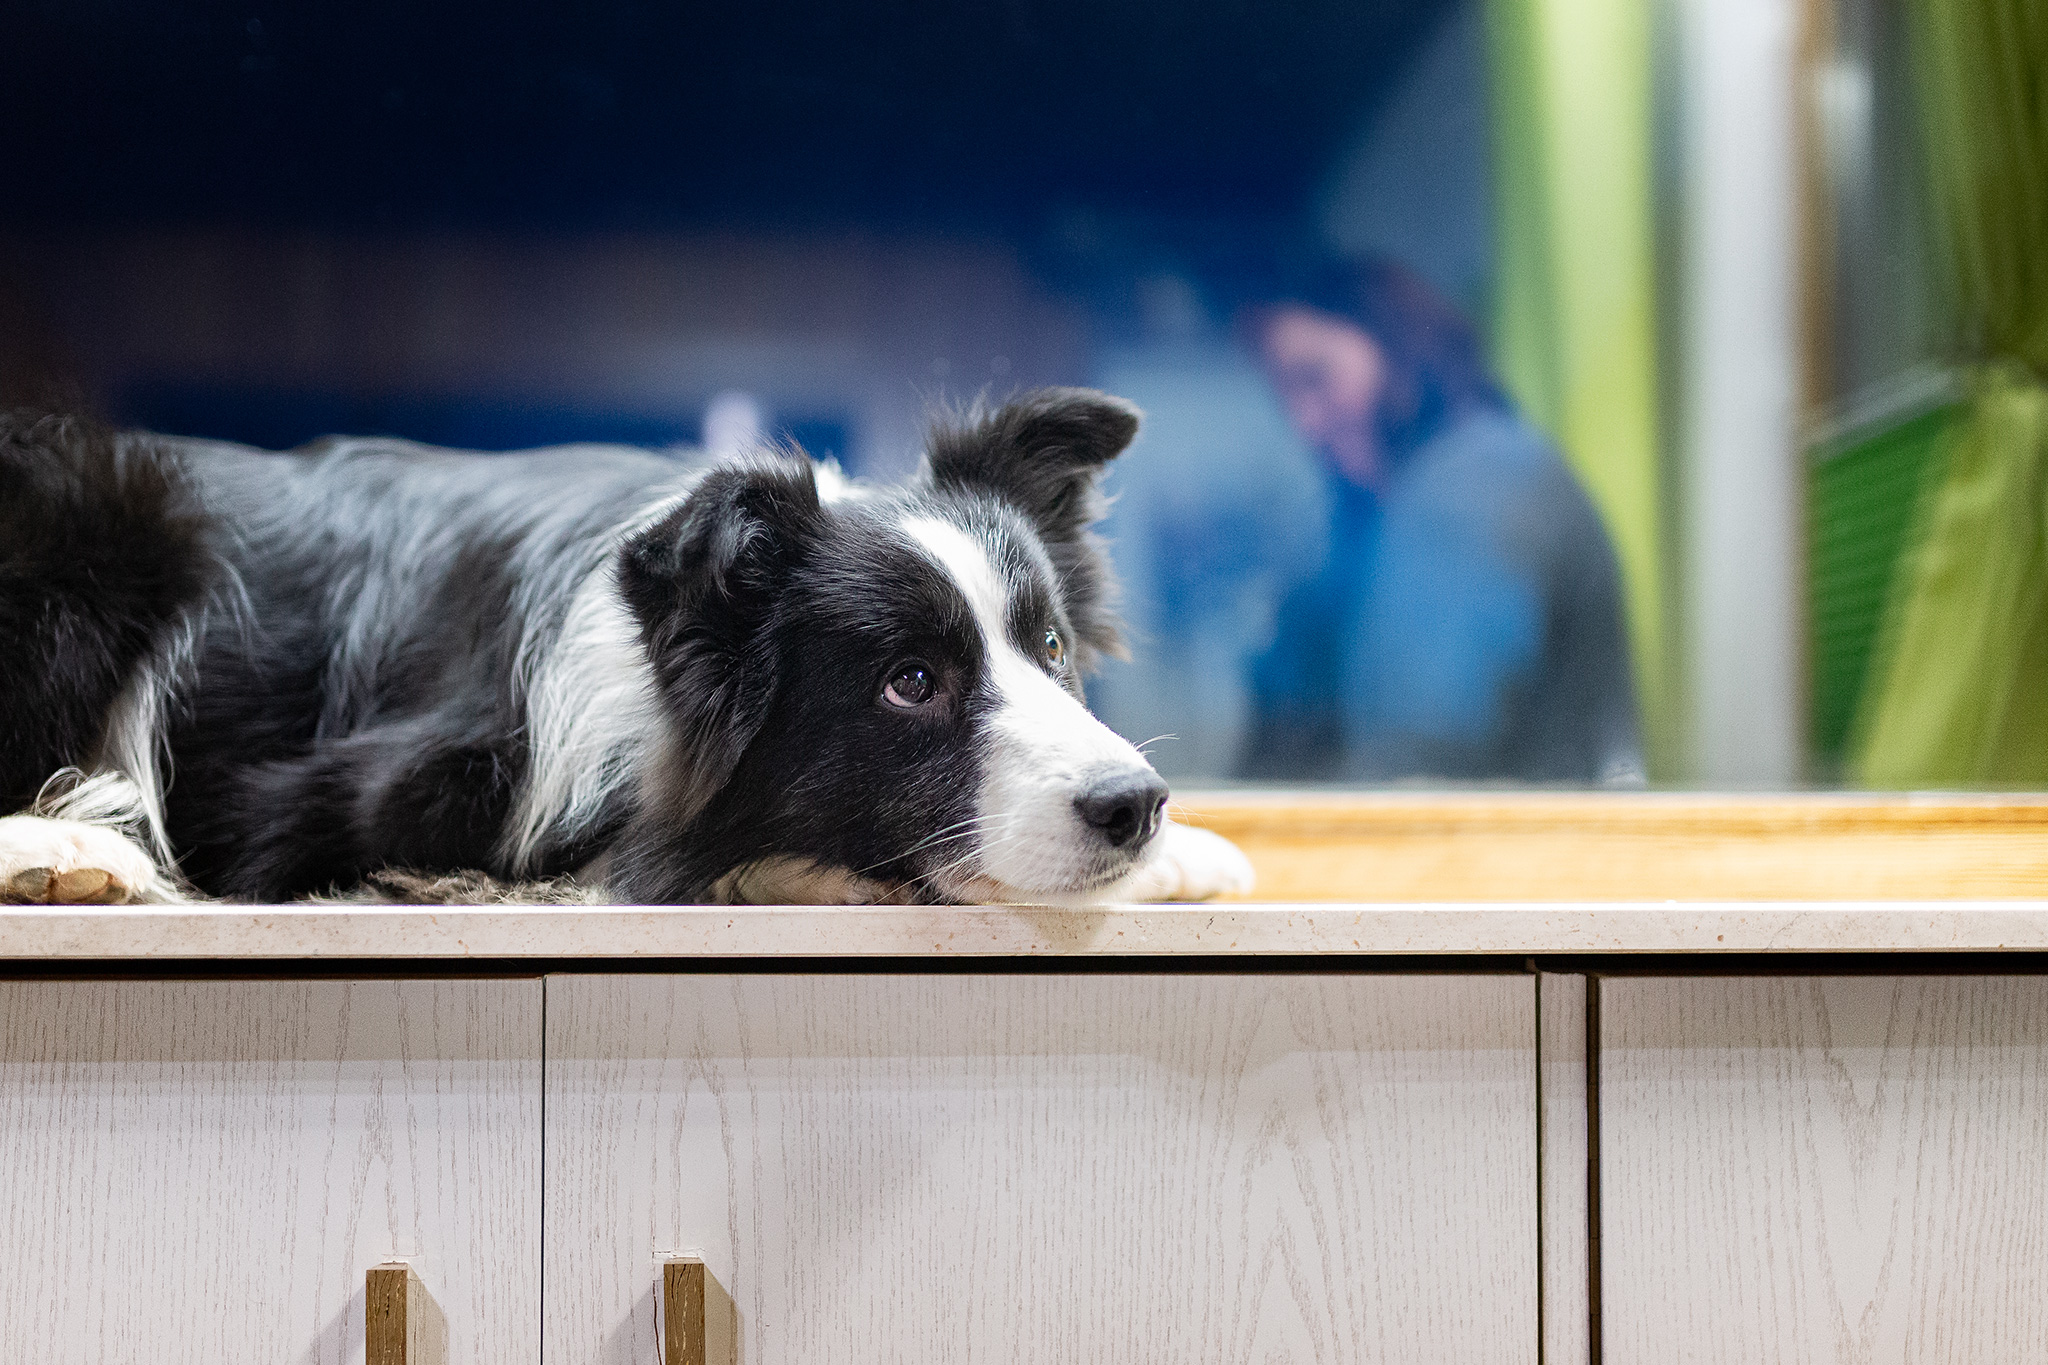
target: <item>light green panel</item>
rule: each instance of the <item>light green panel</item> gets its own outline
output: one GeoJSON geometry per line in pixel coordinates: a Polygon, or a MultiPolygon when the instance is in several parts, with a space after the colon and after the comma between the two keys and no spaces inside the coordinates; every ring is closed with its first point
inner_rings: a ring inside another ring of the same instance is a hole
{"type": "Polygon", "coordinates": [[[1494,97],[1496,256],[1494,339],[1497,366],[1514,398],[1557,440],[1605,519],[1622,567],[1651,776],[1677,777],[1678,721],[1666,610],[1667,579],[1661,525],[1657,399],[1650,6],[1644,0],[1487,0],[1494,97]]]}

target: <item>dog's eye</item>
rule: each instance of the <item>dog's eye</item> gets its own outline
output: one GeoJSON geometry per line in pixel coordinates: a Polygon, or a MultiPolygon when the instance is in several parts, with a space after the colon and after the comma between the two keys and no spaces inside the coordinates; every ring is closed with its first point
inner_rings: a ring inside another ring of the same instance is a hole
{"type": "Polygon", "coordinates": [[[1054,665],[1062,664],[1066,653],[1063,641],[1055,630],[1049,628],[1044,632],[1043,647],[1047,660],[1054,665]]]}
{"type": "Polygon", "coordinates": [[[904,709],[914,709],[928,702],[936,692],[936,684],[928,667],[922,663],[913,661],[901,666],[884,688],[883,697],[889,704],[904,709]]]}

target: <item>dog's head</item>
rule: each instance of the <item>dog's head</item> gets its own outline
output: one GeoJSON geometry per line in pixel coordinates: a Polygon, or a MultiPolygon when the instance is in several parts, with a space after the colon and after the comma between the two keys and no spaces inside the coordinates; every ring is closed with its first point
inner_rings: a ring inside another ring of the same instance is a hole
{"type": "Polygon", "coordinates": [[[901,491],[821,486],[815,467],[801,456],[760,457],[715,468],[679,507],[623,547],[618,580],[642,631],[668,729],[665,751],[653,760],[640,814],[618,851],[613,883],[632,899],[1049,901],[1106,897],[1135,868],[1162,821],[1167,788],[1142,756],[1085,709],[1081,678],[1100,654],[1121,652],[1107,561],[1090,527],[1103,511],[1099,477],[1137,432],[1132,406],[1090,390],[1053,389],[939,427],[918,480],[901,491]]]}

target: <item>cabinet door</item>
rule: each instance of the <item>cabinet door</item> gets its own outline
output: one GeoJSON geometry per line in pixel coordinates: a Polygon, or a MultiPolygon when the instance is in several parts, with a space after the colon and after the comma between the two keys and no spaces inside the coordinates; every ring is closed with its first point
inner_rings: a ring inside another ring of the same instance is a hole
{"type": "Polygon", "coordinates": [[[550,1359],[587,1363],[656,1360],[656,1267],[666,1255],[699,1253],[738,1310],[734,1360],[849,1365],[990,1362],[1193,1362],[1534,1361],[1538,1345],[1534,990],[1531,977],[920,975],[916,976],[550,977],[548,989],[546,1342],[550,1359]]]}
{"type": "Polygon", "coordinates": [[[0,1360],[56,1365],[215,1365],[226,1361],[324,1365],[363,1360],[365,1271],[393,1257],[413,1262],[444,1323],[450,1361],[529,1362],[539,1359],[540,982],[0,983],[0,1352],[0,1360]]]}
{"type": "Polygon", "coordinates": [[[1600,983],[1603,1317],[1607,1361],[2039,1361],[2048,1345],[2048,978],[2037,977],[1681,979],[1608,980],[1600,983]]]}

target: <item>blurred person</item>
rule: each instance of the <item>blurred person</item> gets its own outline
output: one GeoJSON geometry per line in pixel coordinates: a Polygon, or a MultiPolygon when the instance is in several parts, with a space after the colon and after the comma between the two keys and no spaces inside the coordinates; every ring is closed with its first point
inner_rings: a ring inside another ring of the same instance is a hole
{"type": "Polygon", "coordinates": [[[1253,719],[1239,768],[1244,777],[1368,781],[1419,777],[1561,783],[1639,783],[1642,764],[1617,561],[1598,514],[1554,446],[1516,410],[1487,369],[1468,321],[1413,274],[1386,261],[1328,266],[1298,289],[1243,311],[1239,327],[1297,430],[1320,453],[1330,493],[1328,552],[1320,568],[1285,594],[1273,644],[1249,666],[1253,719]]]}

